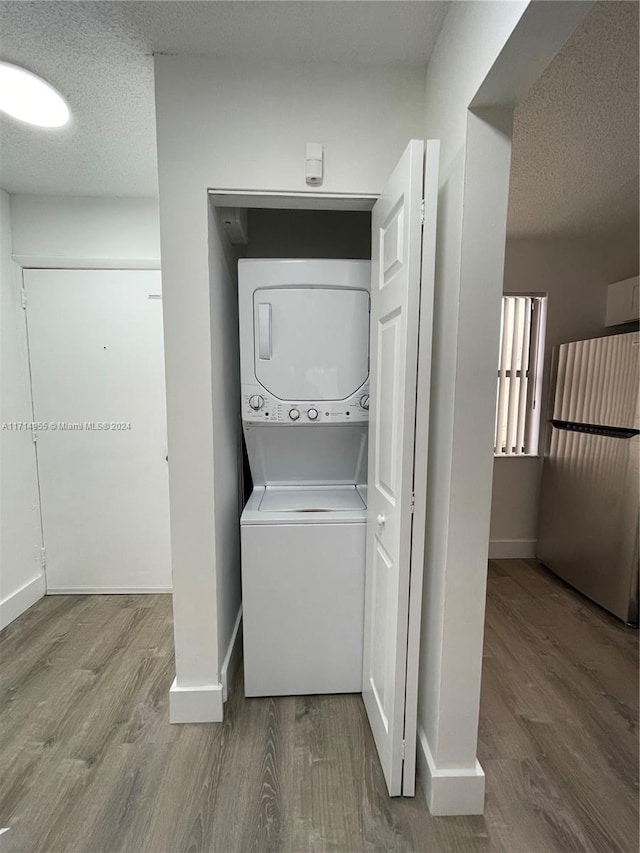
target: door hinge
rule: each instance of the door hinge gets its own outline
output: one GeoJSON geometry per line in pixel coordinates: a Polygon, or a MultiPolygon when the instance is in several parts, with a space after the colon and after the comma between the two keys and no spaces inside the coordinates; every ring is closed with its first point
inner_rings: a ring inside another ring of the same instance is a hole
{"type": "Polygon", "coordinates": [[[26,291],[24,287],[22,287],[20,292],[21,294],[21,305],[22,309],[26,309],[27,305],[27,298],[26,291]]]}
{"type": "Polygon", "coordinates": [[[41,565],[43,570],[46,569],[47,563],[46,547],[41,547],[40,551],[41,559],[41,565]]]}
{"type": "Polygon", "coordinates": [[[425,221],[425,202],[424,198],[421,202],[420,209],[420,220],[423,225],[424,225],[425,221]]]}
{"type": "Polygon", "coordinates": [[[401,758],[403,761],[406,757],[406,741],[404,738],[401,743],[401,758]]]}
{"type": "Polygon", "coordinates": [[[413,514],[415,510],[415,492],[412,492],[411,497],[410,510],[411,514],[413,514]]]}

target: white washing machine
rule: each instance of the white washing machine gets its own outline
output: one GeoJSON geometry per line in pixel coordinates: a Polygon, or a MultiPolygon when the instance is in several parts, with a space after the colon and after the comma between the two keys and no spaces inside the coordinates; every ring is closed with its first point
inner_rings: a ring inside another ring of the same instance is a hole
{"type": "Polygon", "coordinates": [[[369,352],[369,261],[287,260],[240,260],[239,265],[239,297],[243,428],[254,487],[241,519],[245,692],[247,696],[361,692],[364,592],[369,352]]]}

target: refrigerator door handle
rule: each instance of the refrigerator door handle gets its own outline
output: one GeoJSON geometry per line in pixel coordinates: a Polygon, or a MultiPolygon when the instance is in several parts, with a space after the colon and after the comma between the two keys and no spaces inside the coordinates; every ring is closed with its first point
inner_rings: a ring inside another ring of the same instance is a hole
{"type": "Polygon", "coordinates": [[[604,436],[613,438],[630,439],[640,434],[640,430],[638,429],[624,427],[606,426],[594,424],[588,424],[552,419],[551,422],[554,428],[562,430],[604,436]]]}

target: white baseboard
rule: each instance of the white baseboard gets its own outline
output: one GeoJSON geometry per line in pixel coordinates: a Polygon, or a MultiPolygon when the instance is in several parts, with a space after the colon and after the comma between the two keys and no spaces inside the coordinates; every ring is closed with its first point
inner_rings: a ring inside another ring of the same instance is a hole
{"type": "Polygon", "coordinates": [[[190,687],[178,686],[175,678],[170,689],[170,723],[200,723],[223,722],[223,704],[227,701],[230,685],[239,662],[242,643],[241,623],[242,619],[242,606],[240,606],[220,673],[221,680],[219,684],[190,687]]]}
{"type": "Polygon", "coordinates": [[[174,678],[170,691],[170,723],[198,723],[223,722],[223,693],[222,684],[206,685],[195,687],[182,687],[177,685],[174,678]]]}
{"type": "Polygon", "coordinates": [[[242,618],[242,605],[240,605],[236,620],[221,670],[221,679],[223,694],[223,702],[226,702],[228,698],[229,688],[234,676],[240,660],[240,654],[242,646],[242,634],[240,629],[242,618]]]}
{"type": "Polygon", "coordinates": [[[489,541],[489,559],[529,559],[535,557],[537,540],[533,539],[495,539],[489,541]]]}
{"type": "Polygon", "coordinates": [[[482,814],[484,810],[485,775],[477,759],[474,767],[458,769],[438,769],[435,764],[423,729],[419,725],[418,730],[417,759],[418,771],[421,778],[428,807],[432,815],[445,816],[482,814]]]}
{"type": "Polygon", "coordinates": [[[40,575],[28,582],[19,589],[0,602],[0,630],[7,626],[45,595],[45,580],[44,575],[40,575]]]}
{"type": "Polygon", "coordinates": [[[97,595],[106,594],[149,594],[172,593],[172,586],[155,586],[135,587],[115,586],[117,587],[105,586],[61,586],[59,587],[47,587],[46,592],[47,595],[95,594],[97,595]]]}

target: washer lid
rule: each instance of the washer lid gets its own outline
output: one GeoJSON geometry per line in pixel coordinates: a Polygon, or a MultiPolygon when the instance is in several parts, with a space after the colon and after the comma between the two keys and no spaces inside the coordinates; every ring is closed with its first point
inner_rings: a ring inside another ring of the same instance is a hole
{"type": "Polygon", "coordinates": [[[259,508],[259,512],[277,512],[288,511],[302,513],[325,512],[345,510],[361,510],[366,508],[364,503],[355,486],[347,486],[331,487],[315,486],[301,487],[294,486],[290,487],[266,487],[259,508]]]}

